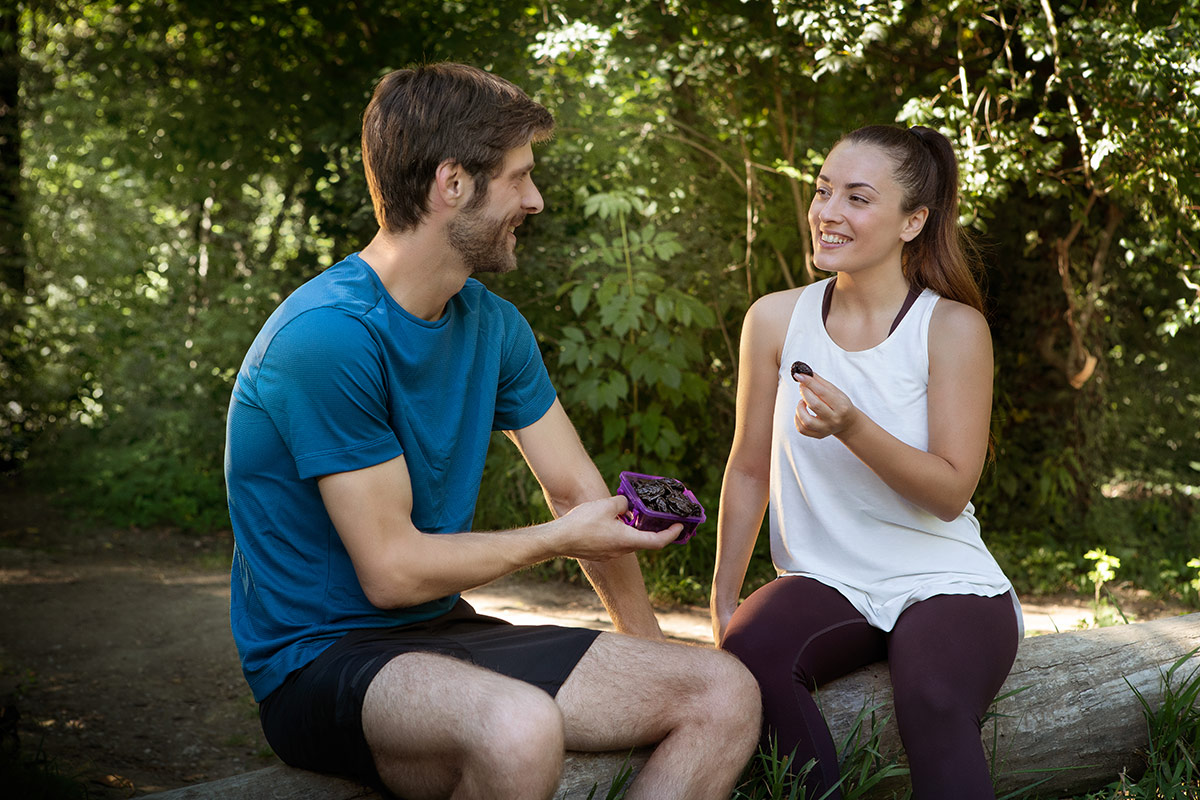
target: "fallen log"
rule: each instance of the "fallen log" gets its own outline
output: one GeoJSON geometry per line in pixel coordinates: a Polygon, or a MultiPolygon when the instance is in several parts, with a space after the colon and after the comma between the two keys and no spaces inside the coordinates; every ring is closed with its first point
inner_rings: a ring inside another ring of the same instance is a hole
{"type": "MultiPolygon", "coordinates": [[[[1165,675],[1176,662],[1185,661],[1177,676],[1185,677],[1200,667],[1200,613],[1170,619],[1035,637],[1023,640],[1012,670],[981,736],[996,766],[996,784],[1000,794],[1035,785],[1042,796],[1086,792],[1110,784],[1124,771],[1136,776],[1143,766],[1142,754],[1148,744],[1144,713],[1134,689],[1154,708],[1162,701],[1165,675]]],[[[379,800],[379,794],[356,783],[278,765],[230,778],[145,796],[147,800],[379,800]]],[[[865,668],[823,687],[818,697],[836,741],[844,740],[865,708],[883,723],[877,728],[881,753],[904,760],[892,716],[891,689],[885,664],[865,668]]],[[[648,754],[647,749],[632,753],[568,753],[557,799],[584,800],[596,785],[602,798],[613,778],[624,768],[640,769],[648,754]]],[[[884,797],[906,782],[902,778],[879,786],[875,796],[884,797]]]]}
{"type": "MultiPolygon", "coordinates": [[[[353,781],[306,771],[283,765],[278,765],[223,779],[143,796],[141,800],[384,800],[383,796],[371,788],[353,781]]],[[[567,753],[556,800],[585,800],[597,786],[595,796],[603,798],[614,778],[629,768],[635,773],[645,763],[650,751],[647,747],[630,753],[567,753]]]]}
{"type": "MultiPolygon", "coordinates": [[[[1178,662],[1185,660],[1175,677],[1184,679],[1200,667],[1200,613],[1156,621],[1033,637],[1022,641],[1012,670],[983,728],[982,739],[994,762],[998,795],[1036,785],[1038,794],[1051,797],[1091,791],[1115,781],[1124,770],[1136,777],[1144,770],[1143,754],[1149,743],[1145,714],[1135,690],[1155,709],[1163,700],[1165,674],[1178,662]]],[[[877,663],[826,686],[819,698],[837,742],[846,736],[863,707],[877,707],[876,716],[884,719],[893,715],[891,689],[885,665],[877,663]]],[[[902,753],[894,721],[881,730],[879,745],[884,754],[895,756],[902,753]]],[[[895,786],[880,786],[880,796],[895,786]]]]}

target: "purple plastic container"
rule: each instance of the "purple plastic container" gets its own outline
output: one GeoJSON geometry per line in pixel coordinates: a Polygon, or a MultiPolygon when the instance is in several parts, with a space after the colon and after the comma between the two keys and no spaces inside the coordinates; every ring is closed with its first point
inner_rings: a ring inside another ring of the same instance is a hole
{"type": "Polygon", "coordinates": [[[693,493],[685,487],[684,494],[689,500],[702,507],[697,516],[679,516],[674,514],[658,512],[648,508],[637,494],[631,482],[638,479],[645,480],[659,480],[665,477],[629,472],[621,472],[618,493],[626,497],[629,504],[629,511],[625,519],[625,523],[640,530],[653,531],[660,531],[677,522],[683,523],[683,529],[679,537],[673,543],[686,543],[695,533],[698,525],[706,520],[703,508],[693,493]]]}

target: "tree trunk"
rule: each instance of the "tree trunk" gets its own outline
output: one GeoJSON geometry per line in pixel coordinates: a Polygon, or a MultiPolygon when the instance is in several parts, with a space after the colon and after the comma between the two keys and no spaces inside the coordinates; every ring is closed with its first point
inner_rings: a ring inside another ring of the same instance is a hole
{"type": "Polygon", "coordinates": [[[5,318],[0,320],[0,331],[9,332],[16,319],[9,319],[10,308],[20,310],[26,286],[23,211],[21,200],[21,131],[19,109],[20,67],[21,63],[19,3],[2,3],[0,7],[0,296],[4,297],[5,318]]]}
{"type": "MultiPolygon", "coordinates": [[[[1162,702],[1165,673],[1177,662],[1186,661],[1178,676],[1185,677],[1200,666],[1200,613],[1166,620],[1036,637],[1023,640],[1013,669],[981,734],[986,748],[993,756],[999,794],[1035,785],[1042,796],[1087,792],[1112,783],[1123,770],[1135,776],[1144,766],[1141,754],[1148,744],[1146,721],[1135,688],[1154,709],[1162,702]]],[[[222,780],[147,796],[147,800],[337,800],[380,799],[376,793],[355,783],[279,766],[222,780]]],[[[880,748],[885,755],[901,755],[896,728],[892,720],[891,689],[885,664],[875,664],[825,686],[818,695],[836,741],[845,737],[864,708],[875,709],[875,717],[883,721],[880,748]]],[[[613,777],[626,767],[641,768],[649,750],[633,753],[568,753],[558,800],[584,800],[595,785],[603,798],[613,777]]],[[[879,786],[872,796],[885,797],[906,783],[903,779],[879,786]]]]}
{"type": "MultiPolygon", "coordinates": [[[[1155,709],[1162,703],[1165,673],[1179,660],[1188,659],[1178,676],[1185,677],[1200,667],[1200,613],[1170,619],[1035,637],[1022,641],[1013,668],[982,731],[982,739],[993,760],[999,795],[1039,783],[1037,792],[1049,797],[1098,789],[1116,780],[1122,770],[1138,776],[1144,769],[1143,753],[1149,742],[1145,715],[1134,689],[1155,709]]],[[[863,706],[878,706],[877,718],[893,715],[891,689],[885,665],[873,665],[828,685],[819,697],[836,741],[840,741],[863,706]]],[[[890,722],[883,730],[880,745],[885,754],[901,753],[896,726],[890,722]]]]}

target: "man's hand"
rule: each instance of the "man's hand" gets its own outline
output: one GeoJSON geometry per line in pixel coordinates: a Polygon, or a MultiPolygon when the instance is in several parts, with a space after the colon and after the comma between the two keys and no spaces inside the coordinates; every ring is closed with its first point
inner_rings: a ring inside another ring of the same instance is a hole
{"type": "Polygon", "coordinates": [[[656,532],[641,531],[626,524],[620,516],[628,511],[628,501],[623,495],[586,502],[576,506],[557,520],[563,532],[561,550],[569,557],[590,561],[605,562],[642,549],[659,550],[681,535],[682,525],[677,523],[662,531],[656,532]]]}
{"type": "Polygon", "coordinates": [[[570,532],[575,511],[588,521],[585,531],[567,533],[563,543],[577,559],[607,610],[618,632],[660,639],[662,634],[648,598],[635,550],[662,548],[683,530],[678,524],[658,533],[639,532],[618,518],[628,510],[625,497],[613,497],[579,439],[560,402],[556,401],[540,421],[522,430],[508,432],[509,437],[516,443],[543,489],[549,507],[557,519],[554,524],[568,523],[565,529],[570,532]],[[583,509],[593,503],[599,503],[593,508],[583,509]]]}

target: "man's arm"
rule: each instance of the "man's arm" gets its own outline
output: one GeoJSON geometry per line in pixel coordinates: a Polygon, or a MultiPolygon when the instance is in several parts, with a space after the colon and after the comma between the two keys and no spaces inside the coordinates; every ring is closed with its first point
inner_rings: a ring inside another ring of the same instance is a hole
{"type": "Polygon", "coordinates": [[[405,459],[401,456],[371,467],[325,476],[317,480],[322,499],[354,565],[360,583],[369,601],[379,608],[408,607],[476,587],[529,565],[560,556],[603,562],[623,557],[639,549],[659,549],[673,539],[669,531],[654,533],[638,531],[624,524],[618,516],[628,508],[625,499],[609,497],[575,506],[567,514],[548,523],[510,531],[427,534],[417,529],[411,521],[412,491],[405,459]]]}
{"type": "MultiPolygon", "coordinates": [[[[536,423],[519,430],[505,432],[518,447],[542,487],[549,507],[556,518],[566,519],[565,515],[584,504],[611,498],[611,493],[585,449],[559,401],[555,400],[550,409],[536,423]]],[[[607,610],[617,631],[653,638],[662,638],[662,633],[648,598],[641,570],[634,553],[630,552],[618,558],[599,560],[582,557],[578,561],[607,610]]],[[[674,533],[666,538],[664,545],[678,536],[683,527],[677,523],[666,530],[674,533]]]]}

